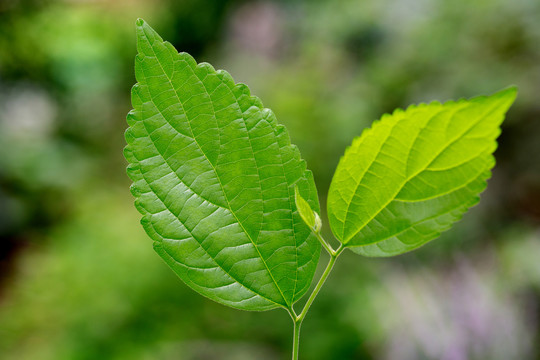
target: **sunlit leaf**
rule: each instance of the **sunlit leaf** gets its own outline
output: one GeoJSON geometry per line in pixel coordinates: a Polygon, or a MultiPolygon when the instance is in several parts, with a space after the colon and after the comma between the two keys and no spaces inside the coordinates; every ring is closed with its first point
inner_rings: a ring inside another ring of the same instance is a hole
{"type": "Polygon", "coordinates": [[[446,230],[479,200],[479,195],[484,189],[494,163],[493,152],[496,148],[496,141],[504,115],[515,99],[516,89],[510,88],[492,95],[454,102],[414,105],[405,110],[397,110],[391,115],[385,115],[351,144],[340,161],[330,187],[328,199],[328,211],[331,228],[336,237],[346,246],[360,254],[368,256],[392,256],[414,249],[433,239],[446,230]]]}

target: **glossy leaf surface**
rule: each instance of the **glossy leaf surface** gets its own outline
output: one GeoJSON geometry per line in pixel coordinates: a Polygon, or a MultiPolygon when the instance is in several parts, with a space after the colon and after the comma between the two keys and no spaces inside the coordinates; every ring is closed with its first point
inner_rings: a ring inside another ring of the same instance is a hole
{"type": "Polygon", "coordinates": [[[484,189],[494,163],[493,152],[496,148],[496,139],[500,132],[500,126],[506,112],[515,99],[516,89],[510,88],[492,95],[454,102],[413,105],[404,111],[398,109],[391,115],[385,115],[351,144],[340,161],[330,187],[328,199],[328,211],[331,228],[336,237],[346,246],[360,254],[368,256],[392,256],[412,250],[437,237],[441,232],[446,230],[479,200],[479,195],[484,189]]]}
{"type": "Polygon", "coordinates": [[[142,225],[154,242],[155,250],[186,284],[203,295],[223,304],[246,310],[265,310],[277,307],[290,308],[309,288],[320,255],[320,244],[295,209],[295,184],[312,209],[319,210],[319,205],[312,175],[301,158],[298,149],[291,145],[287,130],[277,123],[274,114],[263,106],[259,99],[251,95],[246,85],[236,83],[227,72],[214,70],[208,63],[199,64],[188,54],[178,52],[143,21],[137,20],[138,52],[136,59],[136,84],[132,91],[133,109],[128,116],[127,145],[125,155],[129,162],[128,173],[133,181],[132,192],[136,198],[136,207],[143,214],[142,225]]]}

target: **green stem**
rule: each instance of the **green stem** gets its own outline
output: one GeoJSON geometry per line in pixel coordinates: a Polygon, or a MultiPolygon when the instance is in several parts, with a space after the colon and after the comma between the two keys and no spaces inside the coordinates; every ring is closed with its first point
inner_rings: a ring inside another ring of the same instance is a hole
{"type": "Polygon", "coordinates": [[[292,360],[298,360],[299,348],[300,333],[300,329],[302,324],[302,321],[298,321],[295,319],[293,319],[294,324],[293,341],[293,345],[292,360]]]}
{"type": "Polygon", "coordinates": [[[337,259],[344,249],[343,245],[340,245],[338,249],[334,251],[319,235],[319,237],[322,243],[328,245],[329,249],[327,249],[330,255],[330,259],[328,264],[317,284],[307,301],[300,315],[297,316],[292,306],[288,311],[293,321],[294,326],[293,339],[293,345],[292,360],[298,360],[300,335],[300,329],[303,321],[310,307],[330,274],[337,259]]]}
{"type": "Polygon", "coordinates": [[[303,321],[310,307],[330,274],[337,259],[344,249],[343,245],[340,245],[338,249],[330,253],[330,259],[328,264],[317,284],[315,288],[308,299],[301,313],[296,317],[297,321],[303,321]]]}

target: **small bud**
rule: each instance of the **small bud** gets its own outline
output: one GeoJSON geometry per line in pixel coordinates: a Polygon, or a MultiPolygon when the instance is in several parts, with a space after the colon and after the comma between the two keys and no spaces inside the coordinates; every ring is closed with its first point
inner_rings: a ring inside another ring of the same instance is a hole
{"type": "Polygon", "coordinates": [[[314,211],[315,223],[313,227],[313,230],[318,233],[321,230],[322,226],[322,222],[318,214],[314,211]]]}

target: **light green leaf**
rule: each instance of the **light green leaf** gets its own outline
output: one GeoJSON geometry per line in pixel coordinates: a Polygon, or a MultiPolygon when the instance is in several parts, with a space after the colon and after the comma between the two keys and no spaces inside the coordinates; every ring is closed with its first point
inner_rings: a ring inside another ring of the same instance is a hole
{"type": "Polygon", "coordinates": [[[142,225],[154,242],[154,249],[187,285],[210,299],[236,308],[248,310],[265,310],[277,307],[290,308],[309,288],[320,255],[320,244],[296,211],[294,193],[295,183],[313,210],[318,210],[319,205],[312,175],[301,158],[298,149],[291,144],[286,128],[277,124],[274,114],[263,106],[259,99],[251,95],[246,85],[236,83],[227,72],[214,70],[208,63],[197,64],[187,53],[179,53],[143,21],[137,20],[137,37],[136,76],[138,83],[132,90],[133,109],[128,116],[127,145],[125,155],[129,162],[128,173],[133,181],[132,189],[137,209],[143,214],[142,225]]]}
{"type": "Polygon", "coordinates": [[[479,200],[478,194],[484,190],[494,163],[493,152],[497,147],[496,141],[504,115],[515,99],[516,89],[510,88],[492,95],[454,102],[423,104],[396,111],[391,115],[385,115],[351,144],[340,161],[330,187],[328,198],[328,211],[331,228],[336,237],[346,246],[360,254],[368,256],[392,256],[412,250],[437,237],[441,232],[446,230],[479,200]]]}
{"type": "Polygon", "coordinates": [[[306,224],[315,232],[319,232],[322,226],[321,220],[318,214],[312,210],[309,204],[300,194],[299,190],[297,186],[295,186],[295,200],[297,209],[300,215],[306,224]]]}

